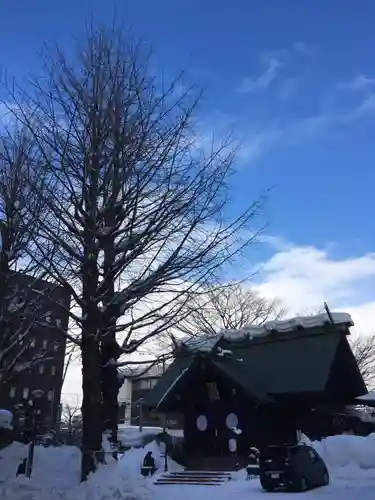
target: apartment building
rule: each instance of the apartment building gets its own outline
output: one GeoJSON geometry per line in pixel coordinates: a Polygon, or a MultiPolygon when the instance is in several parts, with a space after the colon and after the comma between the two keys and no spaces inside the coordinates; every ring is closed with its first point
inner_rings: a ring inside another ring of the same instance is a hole
{"type": "Polygon", "coordinates": [[[66,290],[43,280],[38,280],[22,274],[14,274],[14,281],[20,289],[27,288],[27,296],[30,301],[38,299],[39,305],[35,312],[41,319],[37,318],[29,334],[25,337],[20,336],[20,340],[13,354],[19,357],[9,380],[0,384],[0,408],[7,409],[13,412],[21,428],[30,409],[30,402],[36,389],[43,392],[39,399],[38,404],[40,409],[39,424],[42,429],[53,429],[60,417],[60,401],[63,379],[66,342],[63,332],[68,330],[70,297],[66,290]],[[28,342],[27,349],[24,349],[24,342],[28,342]],[[36,362],[29,362],[38,358],[41,358],[36,362]],[[24,370],[25,365],[31,366],[24,370]]]}
{"type": "MultiPolygon", "coordinates": [[[[147,408],[141,407],[141,402],[145,399],[149,392],[156,384],[159,379],[164,372],[166,367],[162,362],[150,368],[146,373],[134,376],[134,371],[131,378],[125,378],[124,384],[120,389],[118,398],[120,409],[120,414],[119,419],[120,423],[128,425],[139,425],[142,412],[142,424],[145,426],[163,426],[165,422],[165,416],[157,412],[150,412],[147,408]]],[[[181,428],[181,421],[179,416],[170,416],[168,422],[168,428],[181,428]]],[[[144,371],[144,366],[137,371],[140,372],[144,371]]]]}

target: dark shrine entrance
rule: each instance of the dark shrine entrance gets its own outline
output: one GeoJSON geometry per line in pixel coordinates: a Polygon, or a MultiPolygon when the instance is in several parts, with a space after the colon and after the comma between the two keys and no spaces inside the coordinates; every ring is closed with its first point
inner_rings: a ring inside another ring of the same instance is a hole
{"type": "Polygon", "coordinates": [[[188,389],[184,389],[181,401],[185,416],[184,431],[186,452],[191,456],[219,457],[224,456],[248,456],[249,442],[256,441],[258,413],[255,408],[255,403],[250,400],[249,396],[244,394],[242,389],[223,373],[216,369],[209,363],[202,360],[194,371],[188,385],[188,389]]]}

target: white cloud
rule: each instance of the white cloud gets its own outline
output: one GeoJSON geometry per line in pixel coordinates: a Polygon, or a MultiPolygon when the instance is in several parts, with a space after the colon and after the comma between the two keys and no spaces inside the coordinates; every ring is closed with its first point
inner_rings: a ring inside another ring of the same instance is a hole
{"type": "Polygon", "coordinates": [[[349,126],[356,122],[375,112],[375,93],[367,96],[355,106],[332,113],[323,113],[304,117],[297,120],[264,127],[264,129],[246,134],[239,157],[239,160],[243,163],[254,161],[277,145],[291,145],[314,139],[321,134],[334,127],[342,127],[349,126]]]}
{"type": "Polygon", "coordinates": [[[305,42],[299,41],[295,42],[294,41],[293,47],[294,51],[303,55],[312,57],[315,53],[315,47],[305,42]]]}
{"type": "MultiPolygon", "coordinates": [[[[259,76],[247,76],[242,80],[236,90],[241,93],[253,93],[267,90],[277,78],[281,69],[282,68],[293,59],[299,56],[303,56],[304,58],[313,56],[316,48],[302,41],[298,41],[293,43],[290,49],[286,50],[281,50],[269,52],[262,52],[259,56],[265,69],[259,76]]],[[[297,78],[288,78],[283,86],[282,94],[290,96],[296,89],[297,78]]]]}
{"type": "Polygon", "coordinates": [[[267,261],[263,263],[261,273],[256,288],[263,295],[270,298],[279,297],[290,315],[323,309],[323,303],[327,302],[333,310],[345,310],[352,314],[356,327],[356,331],[366,334],[375,333],[375,293],[371,297],[363,296],[364,287],[367,282],[375,277],[375,253],[368,253],[358,257],[343,259],[335,259],[330,256],[328,250],[320,249],[313,246],[293,246],[278,238],[271,238],[268,242],[272,245],[276,244],[276,253],[267,261]]]}
{"type": "Polygon", "coordinates": [[[242,93],[249,93],[258,92],[263,90],[267,90],[275,79],[280,69],[283,65],[282,61],[275,57],[270,57],[265,59],[266,70],[257,77],[245,77],[242,81],[238,87],[238,91],[242,93]]]}
{"type": "Polygon", "coordinates": [[[281,132],[277,129],[270,128],[262,131],[253,132],[249,132],[244,138],[240,146],[238,153],[237,158],[240,163],[250,163],[256,160],[272,147],[278,140],[281,132]]]}
{"type": "Polygon", "coordinates": [[[368,77],[363,74],[361,74],[354,77],[350,80],[346,82],[339,83],[336,87],[343,89],[355,91],[359,91],[367,89],[374,86],[375,84],[375,79],[373,78],[368,77]]]}

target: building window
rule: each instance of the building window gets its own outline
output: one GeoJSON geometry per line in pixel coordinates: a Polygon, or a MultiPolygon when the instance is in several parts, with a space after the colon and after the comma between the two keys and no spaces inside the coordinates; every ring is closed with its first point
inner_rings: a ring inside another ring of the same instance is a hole
{"type": "Polygon", "coordinates": [[[52,312],[48,312],[46,316],[46,318],[45,318],[47,323],[51,323],[52,318],[51,313],[52,312]]]}
{"type": "Polygon", "coordinates": [[[62,324],[61,325],[61,320],[62,319],[58,318],[56,320],[56,326],[59,328],[61,328],[62,324]]]}
{"type": "Polygon", "coordinates": [[[11,387],[9,394],[10,398],[14,398],[16,395],[16,387],[11,387]]]}
{"type": "Polygon", "coordinates": [[[53,399],[53,390],[49,390],[47,394],[47,397],[48,401],[52,401],[53,399]]]}
{"type": "Polygon", "coordinates": [[[31,338],[30,341],[30,347],[33,348],[36,346],[36,340],[35,338],[31,338]]]}
{"type": "Polygon", "coordinates": [[[58,351],[59,347],[59,344],[57,343],[55,343],[53,347],[54,351],[58,351]]]}
{"type": "Polygon", "coordinates": [[[48,343],[49,342],[45,339],[44,339],[42,344],[42,348],[45,349],[47,349],[48,343]]]}
{"type": "Polygon", "coordinates": [[[27,399],[29,395],[29,388],[25,387],[27,388],[23,388],[23,399],[27,399]]]}
{"type": "Polygon", "coordinates": [[[44,373],[44,366],[43,364],[39,364],[38,370],[40,375],[43,375],[44,373]]]}
{"type": "Polygon", "coordinates": [[[57,366],[53,365],[51,367],[51,375],[54,376],[56,375],[56,367],[57,366]]]}

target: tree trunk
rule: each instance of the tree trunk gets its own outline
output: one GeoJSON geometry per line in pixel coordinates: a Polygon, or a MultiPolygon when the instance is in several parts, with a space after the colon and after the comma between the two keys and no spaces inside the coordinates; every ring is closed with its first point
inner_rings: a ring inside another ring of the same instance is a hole
{"type": "MultiPolygon", "coordinates": [[[[109,440],[114,448],[116,448],[118,443],[118,416],[119,412],[118,397],[118,393],[121,386],[121,383],[118,376],[118,370],[114,363],[118,360],[121,351],[120,350],[114,335],[111,333],[107,333],[105,340],[103,340],[101,347],[101,363],[102,367],[101,372],[101,389],[103,401],[103,423],[104,429],[110,432],[109,440]]],[[[116,458],[116,454],[114,449],[114,458],[116,458]]]]}
{"type": "Polygon", "coordinates": [[[101,393],[100,352],[94,335],[88,335],[83,339],[82,346],[82,383],[83,395],[82,410],[83,424],[82,447],[81,480],[85,481],[90,473],[96,471],[97,462],[103,460],[102,447],[102,414],[101,393]]]}
{"type": "MultiPolygon", "coordinates": [[[[117,458],[118,438],[118,416],[119,412],[118,397],[118,393],[121,386],[119,380],[117,367],[114,364],[121,355],[121,350],[116,340],[115,327],[120,314],[119,306],[114,303],[116,274],[114,270],[116,258],[115,241],[114,235],[110,233],[104,236],[101,241],[104,254],[103,268],[104,274],[103,284],[104,291],[103,304],[105,307],[105,312],[102,317],[102,329],[103,339],[101,345],[102,377],[102,390],[104,418],[104,429],[110,431],[109,439],[114,449],[114,458],[117,458]]],[[[115,208],[118,195],[120,191],[121,183],[116,175],[117,170],[115,166],[113,173],[111,194],[107,204],[108,208],[105,214],[105,226],[111,228],[116,227],[116,212],[115,208]]],[[[116,158],[113,165],[116,166],[116,158]]]]}

